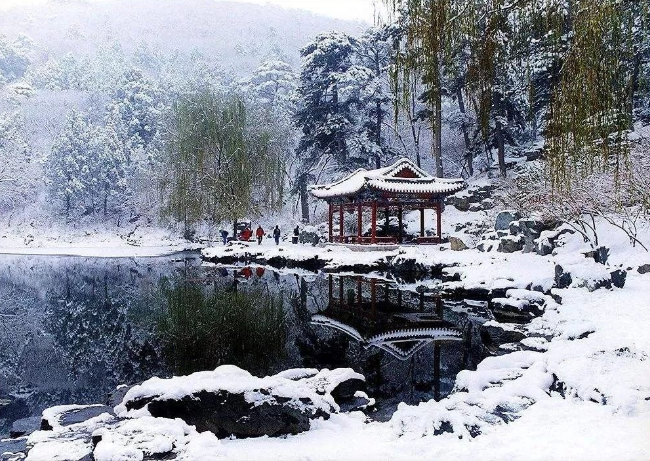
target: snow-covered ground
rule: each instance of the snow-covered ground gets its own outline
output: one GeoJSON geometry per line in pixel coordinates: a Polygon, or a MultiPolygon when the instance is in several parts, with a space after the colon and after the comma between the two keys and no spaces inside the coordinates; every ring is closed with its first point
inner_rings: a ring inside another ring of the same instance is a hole
{"type": "Polygon", "coordinates": [[[186,250],[196,250],[202,247],[177,236],[175,231],[159,228],[148,228],[110,229],[99,226],[95,228],[76,229],[68,227],[63,228],[51,227],[46,229],[40,228],[15,229],[0,231],[0,254],[51,255],[93,257],[151,257],[167,255],[186,250]]]}

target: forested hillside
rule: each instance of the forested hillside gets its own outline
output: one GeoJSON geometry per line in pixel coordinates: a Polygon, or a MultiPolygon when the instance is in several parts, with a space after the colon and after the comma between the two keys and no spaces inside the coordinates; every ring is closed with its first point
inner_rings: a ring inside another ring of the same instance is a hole
{"type": "Polygon", "coordinates": [[[200,227],[210,233],[227,222],[285,213],[306,222],[315,218],[307,187],[361,167],[374,168],[405,156],[437,175],[469,178],[481,174],[508,177],[510,168],[524,160],[544,159],[532,166],[538,191],[530,191],[529,174],[518,180],[512,196],[550,195],[559,190],[580,190],[586,180],[630,185],[623,201],[648,200],[639,186],[648,156],[629,155],[635,126],[650,121],[650,40],[647,4],[570,0],[521,2],[443,1],[388,1],[391,14],[384,24],[369,27],[274,7],[202,0],[164,5],[151,0],[114,1],[97,3],[53,1],[43,8],[10,10],[0,18],[0,84],[3,97],[0,106],[0,212],[6,227],[84,226],[99,223],[111,227],[182,225],[184,236],[191,238],[200,227]]]}

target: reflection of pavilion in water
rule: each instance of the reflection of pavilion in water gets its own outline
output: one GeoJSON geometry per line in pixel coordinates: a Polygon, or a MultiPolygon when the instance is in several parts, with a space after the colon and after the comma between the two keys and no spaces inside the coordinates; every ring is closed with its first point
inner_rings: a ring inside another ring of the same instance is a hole
{"type": "Polygon", "coordinates": [[[423,292],[413,292],[400,290],[396,284],[386,280],[356,276],[329,276],[329,300],[327,310],[312,316],[311,323],[342,332],[359,343],[366,349],[379,348],[402,362],[413,359],[416,354],[429,344],[433,344],[433,358],[434,398],[439,400],[440,386],[441,349],[444,342],[460,342],[464,340],[463,332],[453,324],[444,320],[442,299],[438,296],[423,292]]]}

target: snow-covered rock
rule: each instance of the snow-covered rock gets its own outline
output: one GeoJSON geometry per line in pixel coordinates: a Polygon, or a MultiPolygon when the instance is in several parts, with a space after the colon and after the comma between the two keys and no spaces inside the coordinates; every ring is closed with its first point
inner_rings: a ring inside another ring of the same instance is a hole
{"type": "Polygon", "coordinates": [[[311,420],[322,417],[326,418],[340,409],[339,404],[353,399],[356,392],[361,391],[365,383],[363,376],[348,369],[324,370],[290,370],[274,376],[259,378],[235,366],[221,366],[215,370],[167,379],[153,378],[129,390],[116,410],[118,415],[124,417],[143,414],[170,419],[179,418],[201,431],[210,431],[221,437],[234,435],[238,437],[273,436],[303,432],[309,429],[311,420]]]}
{"type": "Polygon", "coordinates": [[[509,230],[510,223],[517,220],[521,218],[521,215],[517,211],[513,210],[504,210],[499,213],[496,218],[495,225],[494,229],[498,231],[501,230],[509,230]]]}

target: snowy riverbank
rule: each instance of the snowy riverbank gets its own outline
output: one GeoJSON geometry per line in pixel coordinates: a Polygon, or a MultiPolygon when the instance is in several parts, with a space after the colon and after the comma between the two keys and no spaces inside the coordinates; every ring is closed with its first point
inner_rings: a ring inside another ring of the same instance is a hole
{"type": "MultiPolygon", "coordinates": [[[[388,422],[374,422],[361,411],[331,414],[329,418],[312,420],[309,431],[279,438],[265,437],[248,439],[218,438],[210,432],[200,433],[185,421],[134,413],[118,421],[106,414],[78,423],[37,432],[15,442],[31,449],[27,460],[71,459],[69,453],[79,453],[79,458],[93,452],[95,461],[143,459],[145,455],[169,456],[181,460],[252,459],[410,459],[419,458],[500,460],[504,459],[549,460],[638,460],[650,458],[650,443],[647,436],[650,425],[650,338],[646,332],[650,317],[647,303],[650,279],[644,263],[650,263],[647,251],[631,247],[619,234],[604,232],[603,242],[610,250],[608,265],[600,264],[584,254],[584,244],[577,235],[566,234],[552,255],[442,250],[438,247],[401,248],[387,252],[355,252],[343,248],[296,246],[234,246],[203,251],[209,255],[219,254],[229,248],[272,256],[291,251],[294,257],[328,257],[332,264],[405,258],[427,266],[444,264],[445,286],[483,287],[495,292],[507,288],[504,299],[491,297],[491,304],[522,310],[532,302],[540,302],[541,313],[527,323],[488,322],[486,326],[512,332],[510,341],[499,345],[495,355],[482,361],[476,370],[459,372],[453,393],[440,401],[428,401],[415,406],[402,404],[388,422]],[[623,288],[617,287],[609,278],[614,271],[625,271],[623,288]],[[94,433],[110,443],[111,450],[101,443],[94,447],[91,440],[94,433]],[[558,265],[572,277],[556,280],[558,265]]],[[[169,390],[178,396],[203,384],[184,381],[183,387],[169,390]]],[[[435,282],[426,282],[428,288],[436,288],[435,282]]]]}
{"type": "Polygon", "coordinates": [[[133,257],[153,257],[164,256],[184,251],[201,249],[202,245],[192,243],[176,236],[174,232],[159,228],[135,228],[130,231],[99,228],[91,228],[80,230],[65,228],[60,229],[51,228],[49,229],[31,229],[31,232],[16,231],[0,233],[0,254],[70,256],[108,258],[133,257]]]}
{"type": "MultiPolygon", "coordinates": [[[[255,459],[405,459],[425,458],[448,459],[474,459],[478,456],[490,460],[514,459],[539,460],[569,459],[584,460],[648,460],[650,449],[647,434],[650,427],[650,386],[647,381],[650,370],[650,343],[645,327],[650,320],[650,312],[646,307],[648,275],[631,274],[625,288],[590,292],[585,287],[553,291],[564,299],[562,304],[549,306],[543,315],[525,327],[529,336],[516,346],[520,350],[487,359],[474,371],[460,372],[454,394],[439,402],[430,401],[416,406],[402,405],[388,423],[370,422],[362,412],[334,414],[327,420],[315,420],[307,432],[282,438],[219,439],[209,432],[199,433],[179,419],[153,418],[145,414],[134,414],[113,427],[115,420],[106,414],[78,423],[32,434],[24,440],[32,449],[27,460],[63,460],[76,453],[79,459],[94,450],[89,435],[98,434],[109,443],[99,443],[93,453],[97,461],[142,459],[144,453],[168,455],[180,460],[255,459]]],[[[186,386],[170,392],[180,395],[187,391],[186,386]]]]}

